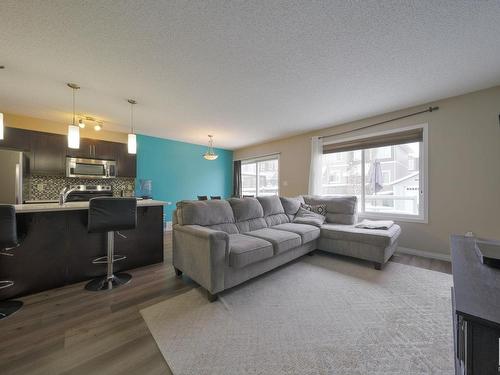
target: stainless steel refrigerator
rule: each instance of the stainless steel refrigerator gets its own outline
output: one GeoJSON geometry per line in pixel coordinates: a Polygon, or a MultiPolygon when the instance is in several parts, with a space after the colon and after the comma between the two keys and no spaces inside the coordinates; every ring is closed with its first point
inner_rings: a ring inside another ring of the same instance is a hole
{"type": "Polygon", "coordinates": [[[29,160],[23,152],[16,151],[0,150],[0,204],[19,204],[23,203],[23,184],[24,180],[27,175],[29,160]]]}

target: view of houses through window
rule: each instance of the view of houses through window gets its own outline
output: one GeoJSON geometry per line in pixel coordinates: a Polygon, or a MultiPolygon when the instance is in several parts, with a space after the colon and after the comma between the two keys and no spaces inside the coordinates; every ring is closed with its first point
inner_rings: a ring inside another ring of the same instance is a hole
{"type": "Polygon", "coordinates": [[[421,141],[391,146],[386,146],[360,150],[323,154],[322,181],[322,195],[356,195],[361,203],[358,206],[360,211],[369,212],[414,215],[419,215],[420,195],[420,179],[419,162],[421,141]]]}
{"type": "Polygon", "coordinates": [[[242,161],[241,171],[242,177],[242,194],[245,196],[254,196],[279,195],[279,184],[278,180],[279,172],[279,162],[278,155],[274,155],[274,156],[267,158],[242,161]]]}

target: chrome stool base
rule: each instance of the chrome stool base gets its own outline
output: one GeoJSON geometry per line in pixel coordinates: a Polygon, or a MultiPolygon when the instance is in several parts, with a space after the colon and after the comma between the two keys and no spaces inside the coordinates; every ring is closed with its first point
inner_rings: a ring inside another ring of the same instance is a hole
{"type": "Polygon", "coordinates": [[[14,300],[10,301],[11,300],[7,301],[0,301],[0,320],[8,317],[18,311],[23,306],[23,302],[14,300]]]}
{"type": "Polygon", "coordinates": [[[111,290],[128,283],[132,277],[129,273],[118,273],[113,275],[109,279],[106,275],[92,280],[86,284],[85,289],[89,291],[100,291],[111,290]]]}

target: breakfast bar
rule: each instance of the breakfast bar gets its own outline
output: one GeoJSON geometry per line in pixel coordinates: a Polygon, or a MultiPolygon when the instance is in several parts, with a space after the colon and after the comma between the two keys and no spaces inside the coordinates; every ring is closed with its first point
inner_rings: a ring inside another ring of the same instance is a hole
{"type": "MultiPolygon", "coordinates": [[[[15,250],[15,256],[4,256],[0,265],[0,274],[7,279],[16,281],[13,287],[0,290],[0,300],[27,295],[90,279],[105,274],[105,266],[92,263],[92,259],[106,255],[106,233],[88,233],[87,228],[89,202],[70,202],[63,205],[53,203],[16,205],[17,230],[20,244],[15,250]]],[[[137,200],[137,227],[132,230],[119,231],[121,235],[115,235],[115,251],[127,257],[123,261],[117,262],[114,267],[117,272],[157,263],[163,262],[163,210],[165,202],[153,200],[137,200]]]]}

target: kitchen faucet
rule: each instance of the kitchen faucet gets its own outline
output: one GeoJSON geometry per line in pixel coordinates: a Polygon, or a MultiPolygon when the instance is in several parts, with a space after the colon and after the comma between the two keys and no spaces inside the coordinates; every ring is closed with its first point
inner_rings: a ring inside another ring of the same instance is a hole
{"type": "Polygon", "coordinates": [[[59,194],[59,205],[62,206],[65,204],[68,197],[70,193],[76,190],[78,190],[78,188],[76,187],[68,189],[68,187],[64,187],[59,194]]]}

